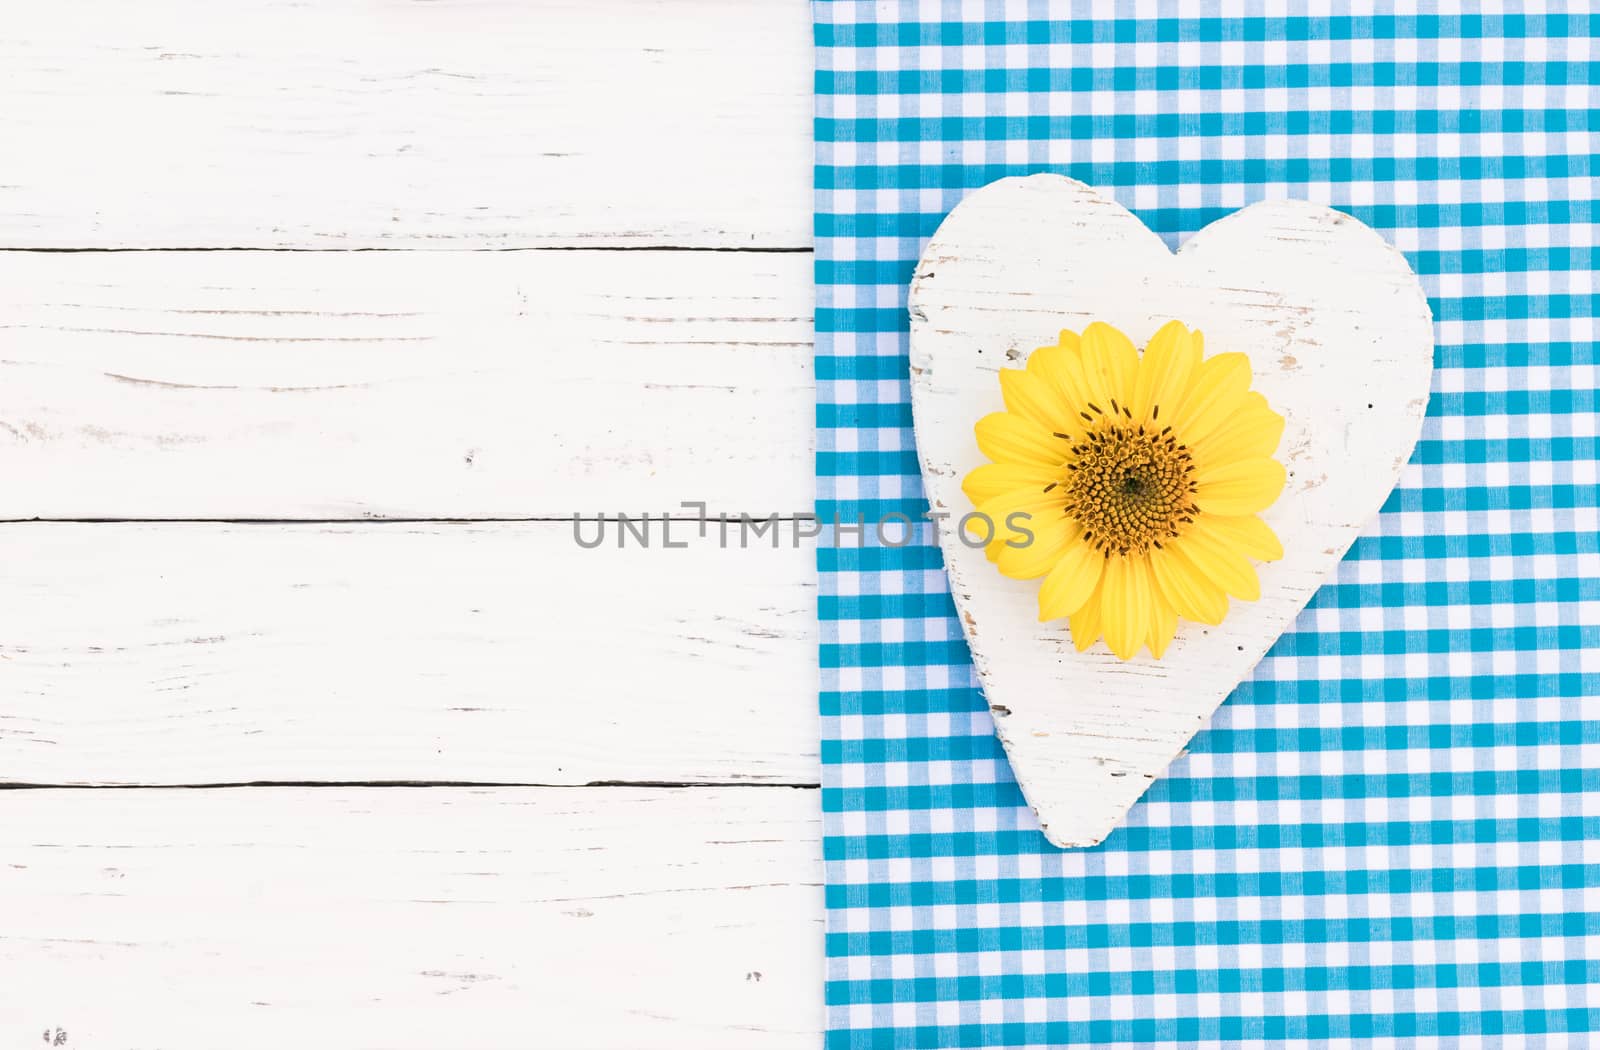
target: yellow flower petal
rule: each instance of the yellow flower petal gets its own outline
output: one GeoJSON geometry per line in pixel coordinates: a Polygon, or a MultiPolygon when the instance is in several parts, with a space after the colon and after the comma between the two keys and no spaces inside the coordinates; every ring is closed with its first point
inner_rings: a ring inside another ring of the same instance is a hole
{"type": "Polygon", "coordinates": [[[1192,527],[1181,537],[1166,544],[1167,548],[1186,558],[1207,578],[1233,596],[1246,601],[1256,601],[1260,596],[1259,581],[1253,567],[1243,555],[1212,534],[1204,527],[1192,527]]]}
{"type": "Polygon", "coordinates": [[[1228,602],[1225,591],[1209,579],[1177,548],[1169,546],[1152,551],[1150,557],[1153,577],[1161,593],[1179,615],[1189,620],[1214,626],[1221,623],[1228,610],[1228,602]]]}
{"type": "Polygon", "coordinates": [[[1148,560],[1140,556],[1114,556],[1106,561],[1101,597],[1102,622],[1107,644],[1120,659],[1127,660],[1136,655],[1148,636],[1152,602],[1150,573],[1148,560]]]}
{"type": "Polygon", "coordinates": [[[1061,345],[1038,349],[1029,357],[1028,369],[1047,381],[1057,390],[1068,410],[1071,423],[1075,426],[1087,425],[1080,414],[1086,401],[1092,400],[1094,394],[1084,374],[1081,353],[1076,336],[1064,330],[1061,345]]]}
{"type": "Polygon", "coordinates": [[[1151,653],[1156,659],[1161,659],[1176,634],[1178,617],[1175,610],[1162,594],[1158,586],[1152,586],[1152,615],[1147,643],[1151,653]]]}
{"type": "Polygon", "coordinates": [[[1070,421],[1077,420],[1076,415],[1067,407],[1063,397],[1052,383],[1037,374],[1017,369],[1002,369],[999,374],[1003,400],[1009,413],[1026,418],[1051,432],[1066,431],[1070,421]]]}
{"type": "Polygon", "coordinates": [[[1151,411],[1165,405],[1169,420],[1181,402],[1181,396],[1200,361],[1200,354],[1185,326],[1176,320],[1167,323],[1152,337],[1140,361],[1131,407],[1136,422],[1155,422],[1158,430],[1162,425],[1159,414],[1152,421],[1151,411]]]}
{"type": "Polygon", "coordinates": [[[1125,334],[1099,321],[1086,327],[1082,335],[1079,355],[1085,387],[1085,405],[1092,405],[1105,414],[1111,413],[1110,400],[1123,398],[1132,393],[1132,382],[1137,370],[1137,354],[1125,334]],[[1126,387],[1121,380],[1125,372],[1127,376],[1126,387]]]}
{"type": "Polygon", "coordinates": [[[1043,622],[1070,616],[1075,613],[1093,596],[1102,575],[1105,559],[1101,552],[1082,540],[1081,528],[1075,528],[1071,539],[1042,584],[1038,595],[1039,621],[1043,622]]]}
{"type": "Polygon", "coordinates": [[[1081,652],[1103,637],[1114,654],[1129,660],[1146,647],[1160,659],[1175,639],[1180,617],[1217,625],[1228,613],[1230,596],[1253,601],[1261,594],[1254,562],[1282,558],[1282,544],[1257,514],[1281,494],[1286,472],[1273,458],[1286,424],[1260,393],[1250,391],[1250,362],[1239,352],[1205,358],[1203,334],[1175,320],[1161,326],[1141,353],[1123,333],[1102,322],[1091,323],[1080,335],[1064,329],[1055,344],[1034,348],[1023,369],[1002,369],[998,379],[1007,410],[981,419],[974,429],[980,449],[993,461],[969,472],[962,486],[982,517],[972,535],[986,539],[986,554],[1008,578],[1037,579],[1040,622],[1067,619],[1073,643],[1081,652]],[[1086,520],[1097,535],[1131,553],[1107,557],[1084,540],[1086,520]],[[1177,476],[1193,479],[1193,490],[1170,487],[1177,476]],[[1072,449],[1086,441],[1097,449],[1077,455],[1072,449]]]}
{"type": "Polygon", "coordinates": [[[1075,357],[1079,354],[1080,341],[1077,333],[1064,328],[1059,334],[1057,343],[1038,348],[1030,354],[1026,364],[1028,370],[1033,371],[1050,367],[1064,355],[1075,357]]]}
{"type": "Polygon", "coordinates": [[[1286,479],[1285,468],[1273,459],[1257,458],[1236,461],[1209,468],[1199,464],[1195,477],[1194,503],[1204,512],[1224,516],[1252,515],[1271,505],[1282,492],[1286,479]]]}
{"type": "Polygon", "coordinates": [[[1128,336],[1113,326],[1095,321],[1085,328],[1081,341],[1085,355],[1091,351],[1098,355],[1098,364],[1107,370],[1107,394],[1125,404],[1133,395],[1139,364],[1139,354],[1128,336]]]}
{"type": "Polygon", "coordinates": [[[1274,561],[1282,558],[1284,553],[1281,543],[1269,526],[1259,518],[1253,515],[1226,517],[1203,513],[1197,520],[1195,526],[1213,534],[1221,541],[1234,548],[1247,557],[1260,561],[1274,561]]]}
{"type": "MultiPolygon", "coordinates": [[[[1103,568],[1097,583],[1089,599],[1074,613],[1069,616],[1069,631],[1075,648],[1080,652],[1086,651],[1100,637],[1102,624],[1101,603],[1104,584],[1103,568]]],[[[1101,556],[1102,563],[1107,561],[1101,556]]]]}
{"type": "Polygon", "coordinates": [[[1271,456],[1278,447],[1285,425],[1284,417],[1271,410],[1261,393],[1252,391],[1246,394],[1240,407],[1232,417],[1203,438],[1190,443],[1197,461],[1218,463],[1239,459],[1271,456]]]}
{"type": "Polygon", "coordinates": [[[1058,511],[1054,516],[1038,516],[1026,524],[1032,539],[1025,536],[1016,536],[1016,542],[1022,542],[1024,546],[1003,545],[995,563],[1002,574],[1012,579],[1033,579],[1049,573],[1071,545],[1082,546],[1081,542],[1073,543],[1080,531],[1079,527],[1058,511]]]}
{"type": "Polygon", "coordinates": [[[1179,441],[1192,446],[1222,425],[1238,410],[1252,380],[1248,357],[1241,353],[1222,353],[1205,360],[1199,367],[1176,412],[1172,425],[1179,441]]]}
{"type": "Polygon", "coordinates": [[[964,518],[968,534],[976,540],[983,540],[992,533],[992,542],[1001,543],[1022,538],[1018,525],[1032,532],[1037,522],[1064,518],[1064,496],[1059,488],[1049,493],[1042,493],[1032,488],[1010,490],[992,497],[977,505],[975,509],[977,520],[964,518]],[[1016,519],[1015,515],[1027,515],[1016,519]]]}
{"type": "Polygon", "coordinates": [[[1013,462],[1055,467],[1065,464],[1069,451],[1069,442],[1053,436],[1049,430],[1032,421],[1008,412],[996,412],[986,416],[975,425],[975,433],[978,446],[983,453],[996,462],[1013,462]]]}
{"type": "Polygon", "coordinates": [[[963,491],[975,506],[1001,493],[1020,489],[1032,489],[1042,493],[1045,488],[1059,481],[1059,469],[1021,463],[1002,462],[985,464],[968,473],[962,484],[963,491]]]}
{"type": "Polygon", "coordinates": [[[1076,343],[1071,348],[1061,345],[1050,345],[1037,348],[1030,353],[1025,363],[1025,369],[1027,373],[1047,382],[1060,389],[1056,376],[1065,358],[1076,353],[1076,343]]]}

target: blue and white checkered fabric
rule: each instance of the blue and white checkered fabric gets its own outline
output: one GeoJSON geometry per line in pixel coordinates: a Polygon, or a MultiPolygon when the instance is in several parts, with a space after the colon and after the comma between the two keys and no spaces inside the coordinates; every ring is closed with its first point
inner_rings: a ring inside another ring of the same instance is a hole
{"type": "Polygon", "coordinates": [[[1437,369],[1425,434],[1397,490],[1308,609],[1102,848],[1061,853],[1040,836],[993,736],[927,526],[907,548],[844,535],[820,552],[830,1047],[1600,1047],[1600,517],[1597,513],[1595,174],[1598,17],[1574,8],[1501,14],[1267,15],[1256,2],[1222,18],[1203,3],[820,2],[816,4],[818,515],[847,522],[925,510],[911,436],[905,288],[924,240],[964,194],[1001,176],[1055,170],[1111,190],[1172,246],[1225,213],[1265,197],[1299,196],[1349,211],[1398,245],[1421,276],[1436,318],[1437,369]]]}

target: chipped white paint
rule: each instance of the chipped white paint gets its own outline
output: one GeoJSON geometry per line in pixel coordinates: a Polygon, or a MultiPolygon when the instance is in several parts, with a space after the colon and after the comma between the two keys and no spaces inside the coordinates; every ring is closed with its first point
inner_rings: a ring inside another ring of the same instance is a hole
{"type": "Polygon", "coordinates": [[[1288,419],[1278,457],[1289,469],[1289,485],[1264,516],[1284,542],[1285,559],[1260,567],[1261,601],[1234,604],[1220,629],[1184,622],[1164,659],[1117,660],[1101,643],[1083,655],[1073,649],[1064,622],[1038,624],[1035,582],[1008,581],[949,528],[940,534],[951,586],[997,728],[1024,792],[1052,843],[1078,847],[1100,842],[1292,621],[1386,497],[1415,445],[1428,398],[1432,363],[1431,316],[1420,285],[1401,255],[1360,222],[1319,205],[1289,201],[1263,202],[1211,224],[1173,254],[1126,209],[1073,179],[1042,175],[1002,180],[970,196],[941,225],[917,266],[910,298],[912,390],[918,448],[929,498],[936,508],[968,512],[960,479],[984,460],[972,437],[975,420],[1003,407],[996,372],[1003,366],[1020,367],[1032,349],[1098,318],[1122,328],[1140,345],[1172,317],[1204,330],[1208,353],[1237,349],[1251,355],[1256,388],[1288,419]]]}
{"type": "Polygon", "coordinates": [[[280,525],[27,523],[0,525],[0,683],[0,783],[173,784],[262,781],[430,781],[583,784],[593,781],[817,783],[815,555],[783,532],[781,546],[720,547],[715,524],[702,539],[693,523],[674,523],[670,551],[657,521],[646,550],[631,536],[620,550],[614,524],[596,550],[577,547],[570,523],[280,525]]]}
{"type": "Polygon", "coordinates": [[[68,1049],[269,1050],[300,1046],[437,1050],[443,1047],[811,1050],[821,1044],[823,949],[820,830],[815,792],[779,788],[651,789],[326,789],[0,791],[0,1047],[39,1048],[41,1031],[65,1030],[68,1049]]]}
{"type": "Polygon", "coordinates": [[[805,247],[811,240],[811,30],[807,0],[539,0],[452,0],[446,4],[389,0],[230,0],[225,9],[209,0],[55,0],[6,4],[0,42],[3,100],[0,111],[0,247],[508,247],[621,244],[742,247],[805,247]]]}
{"type": "Polygon", "coordinates": [[[6,464],[0,518],[63,517],[173,518],[560,517],[578,510],[659,514],[687,500],[706,501],[712,513],[798,513],[811,506],[813,409],[811,260],[800,254],[565,251],[443,252],[0,253],[0,451],[6,464]]]}

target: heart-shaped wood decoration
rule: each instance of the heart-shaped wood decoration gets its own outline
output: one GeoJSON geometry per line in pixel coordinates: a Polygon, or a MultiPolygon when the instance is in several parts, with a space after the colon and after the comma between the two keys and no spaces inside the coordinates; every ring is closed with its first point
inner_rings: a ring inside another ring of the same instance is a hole
{"type": "Polygon", "coordinates": [[[1325,207],[1297,201],[1260,202],[1200,231],[1174,254],[1128,210],[1080,182],[1053,174],[1000,180],[971,195],[943,221],[919,261],[910,294],[912,396],[916,437],[927,496],[935,513],[950,513],[939,531],[951,589],[997,729],[1021,786],[1049,841],[1065,848],[1101,842],[1299,613],[1388,495],[1416,444],[1429,395],[1433,349],[1431,313],[1419,282],[1401,254],[1359,221],[1325,207]],[[1037,623],[1037,582],[1007,579],[958,533],[957,520],[973,509],[960,488],[963,477],[985,460],[974,441],[974,422],[1003,407],[997,371],[1023,365],[1033,348],[1055,343],[1059,331],[1101,320],[1120,328],[1140,347],[1171,318],[1205,332],[1206,352],[1244,351],[1252,361],[1253,385],[1288,422],[1276,456],[1287,467],[1288,483],[1280,499],[1262,515],[1283,542],[1284,558],[1259,566],[1261,600],[1233,605],[1219,628],[1184,621],[1164,658],[1116,659],[1101,642],[1082,654],[1073,648],[1064,622],[1037,623]]]}

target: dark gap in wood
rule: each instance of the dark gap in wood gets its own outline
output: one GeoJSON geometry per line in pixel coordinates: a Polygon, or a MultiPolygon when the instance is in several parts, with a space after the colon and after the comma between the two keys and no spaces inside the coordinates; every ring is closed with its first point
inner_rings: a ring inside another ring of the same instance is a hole
{"type": "Polygon", "coordinates": [[[256,780],[162,784],[88,784],[0,783],[0,791],[58,790],[110,791],[179,790],[207,790],[253,788],[446,788],[493,789],[516,788],[554,789],[619,788],[748,788],[819,789],[818,782],[621,780],[601,780],[575,784],[540,782],[502,782],[410,780],[335,781],[256,780]]]}
{"type": "Polygon", "coordinates": [[[814,254],[812,246],[759,246],[741,247],[729,246],[600,244],[596,245],[564,245],[497,247],[381,247],[325,248],[243,246],[105,247],[1,247],[2,252],[23,252],[47,254],[87,254],[185,252],[252,252],[344,254],[366,252],[438,252],[461,251],[510,253],[518,252],[668,252],[770,254],[814,254]]]}
{"type": "MultiPolygon", "coordinates": [[[[389,525],[442,524],[460,525],[540,523],[572,525],[573,516],[562,516],[450,518],[446,517],[300,518],[172,518],[72,517],[0,518],[0,525],[15,524],[217,524],[240,525],[389,525]]],[[[783,524],[815,521],[814,515],[780,514],[776,520],[783,524]]],[[[706,518],[706,534],[722,528],[720,518],[713,513],[706,518]]],[[[675,524],[698,524],[701,519],[697,516],[667,516],[675,524]]],[[[597,512],[582,512],[582,524],[593,525],[597,512]]],[[[730,529],[739,526],[741,519],[738,515],[730,515],[726,522],[730,529]]],[[[767,516],[752,516],[749,521],[763,524],[771,519],[767,516]]],[[[606,511],[607,523],[616,522],[616,512],[606,511]]],[[[659,523],[663,517],[651,512],[650,523],[659,523]]],[[[630,515],[637,524],[639,518],[630,515]]]]}

